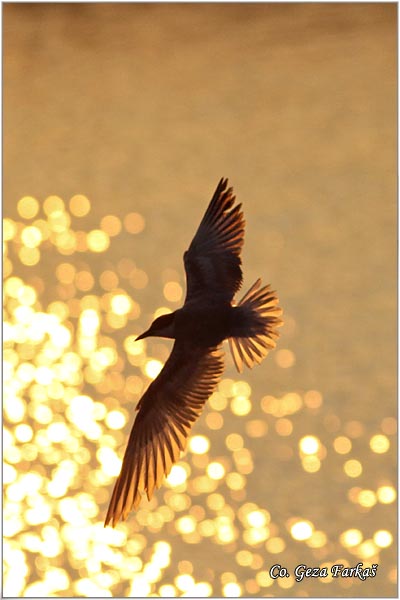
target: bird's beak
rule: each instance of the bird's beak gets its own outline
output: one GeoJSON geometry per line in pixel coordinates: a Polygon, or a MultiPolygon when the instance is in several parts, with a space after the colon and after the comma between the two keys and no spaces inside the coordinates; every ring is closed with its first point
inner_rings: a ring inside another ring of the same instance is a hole
{"type": "Polygon", "coordinates": [[[148,337],[149,333],[149,330],[146,331],[138,336],[135,340],[136,341],[140,340],[144,338],[148,337]]]}

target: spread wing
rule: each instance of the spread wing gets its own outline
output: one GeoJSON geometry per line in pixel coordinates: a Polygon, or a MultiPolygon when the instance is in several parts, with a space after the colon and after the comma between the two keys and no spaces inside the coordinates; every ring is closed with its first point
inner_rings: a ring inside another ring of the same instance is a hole
{"type": "Polygon", "coordinates": [[[143,492],[150,500],[155,488],[159,487],[162,481],[185,448],[192,424],[197,419],[219,380],[223,369],[223,353],[217,348],[197,348],[188,343],[175,342],[172,352],[159,375],[150,385],[137,406],[138,412],[129,439],[125,453],[120,474],[115,485],[105,521],[105,526],[111,523],[114,527],[122,517],[124,521],[132,508],[137,509],[143,492]]]}
{"type": "Polygon", "coordinates": [[[207,299],[232,301],[234,295],[240,287],[242,282],[242,275],[240,254],[244,239],[244,230],[245,222],[241,210],[241,204],[234,206],[235,200],[232,188],[228,188],[228,179],[221,179],[210,203],[189,248],[184,255],[184,260],[187,282],[187,288],[186,301],[207,299]]]}

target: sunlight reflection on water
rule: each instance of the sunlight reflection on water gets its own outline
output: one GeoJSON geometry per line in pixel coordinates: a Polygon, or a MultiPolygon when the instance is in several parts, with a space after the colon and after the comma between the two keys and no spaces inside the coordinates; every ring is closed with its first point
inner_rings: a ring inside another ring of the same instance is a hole
{"type": "MultiPolygon", "coordinates": [[[[358,420],[339,426],[318,390],[288,391],[282,396],[254,396],[248,381],[224,378],[210,399],[190,441],[187,450],[150,503],[144,500],[137,514],[114,530],[103,528],[104,513],[119,468],[135,404],[150,381],[156,377],[169,352],[163,342],[153,346],[133,340],[141,330],[140,290],[147,284],[147,274],[128,258],[112,263],[112,244],[124,227],[132,236],[142,232],[146,221],[135,212],[122,219],[110,214],[101,218],[98,229],[86,229],[84,218],[90,211],[90,199],[78,194],[68,203],[53,195],[42,203],[27,195],[17,203],[20,220],[4,218],[4,480],[5,488],[4,523],[5,595],[50,595],[211,596],[265,595],[277,587],[286,592],[294,586],[294,578],[271,579],[269,561],[280,562],[295,544],[302,544],[309,563],[328,567],[339,562],[348,567],[361,560],[365,567],[379,562],[381,552],[393,544],[393,532],[359,519],[378,503],[389,507],[396,499],[395,482],[375,480],[374,490],[355,485],[373,453],[384,460],[396,431],[396,421],[391,416],[382,420],[381,429],[370,436],[358,420]],[[347,496],[342,502],[351,522],[360,523],[334,536],[318,522],[300,515],[283,518],[272,501],[249,492],[248,477],[260,477],[259,444],[272,434],[278,441],[275,460],[298,463],[296,478],[304,471],[317,480],[326,462],[346,479],[347,496]],[[220,547],[232,568],[210,564],[199,573],[195,560],[176,558],[201,543],[203,548],[220,547]],[[327,424],[323,440],[307,424],[308,415],[316,415],[327,424]],[[47,276],[45,264],[54,264],[54,276],[47,276]]],[[[164,284],[164,298],[172,305],[181,300],[182,284],[168,277],[164,284]]],[[[290,348],[281,348],[274,354],[277,367],[289,370],[296,360],[290,348]]],[[[339,583],[343,591],[358,581],[342,578],[339,583]]],[[[166,312],[170,307],[159,307],[154,313],[166,312]]],[[[394,582],[394,570],[384,576],[394,582]]],[[[334,581],[331,576],[321,580],[328,585],[334,581]]]]}

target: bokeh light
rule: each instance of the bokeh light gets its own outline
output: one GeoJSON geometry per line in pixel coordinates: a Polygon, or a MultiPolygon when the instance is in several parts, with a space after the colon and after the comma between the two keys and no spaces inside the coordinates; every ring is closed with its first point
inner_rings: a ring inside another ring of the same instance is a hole
{"type": "Polygon", "coordinates": [[[91,205],[89,199],[85,196],[81,194],[77,194],[70,199],[69,206],[71,214],[76,217],[83,217],[87,215],[91,209],[91,205]]]}
{"type": "Polygon", "coordinates": [[[382,454],[388,451],[390,447],[390,442],[386,435],[377,434],[372,437],[370,441],[370,446],[372,451],[378,454],[382,454]]]}
{"type": "MultiPolygon", "coordinates": [[[[395,483],[386,477],[377,477],[367,487],[363,478],[369,471],[369,457],[381,462],[393,449],[397,424],[393,416],[382,419],[380,429],[370,430],[359,420],[342,420],[331,412],[328,399],[315,389],[257,396],[247,381],[223,376],[187,444],[187,449],[150,502],[144,499],[137,513],[113,530],[103,528],[103,521],[138,402],[147,385],[159,375],[170,349],[161,341],[135,340],[153,318],[171,311],[171,307],[159,305],[152,314],[140,298],[149,276],[129,257],[112,261],[113,244],[120,236],[142,232],[145,218],[135,212],[120,216],[107,213],[96,223],[84,224],[93,206],[87,197],[78,193],[67,202],[55,195],[42,200],[25,195],[17,204],[20,223],[6,216],[3,223],[5,254],[9,262],[4,274],[4,513],[4,593],[13,596],[153,596],[232,597],[288,594],[295,583],[271,578],[268,570],[273,563],[285,560],[286,551],[297,557],[299,546],[310,564],[320,564],[328,557],[333,565],[345,553],[345,560],[376,561],[395,544],[395,530],[385,521],[385,513],[396,500],[395,483]],[[301,481],[311,477],[317,484],[331,472],[345,481],[348,525],[335,535],[320,515],[289,517],[272,507],[271,498],[275,486],[291,485],[284,474],[288,464],[301,481]],[[211,559],[203,570],[192,557],[192,548],[201,544],[211,559]],[[362,519],[378,506],[383,511],[372,531],[362,519]],[[51,263],[51,276],[44,274],[51,263]]],[[[168,268],[160,274],[165,303],[175,304],[184,301],[180,274],[168,268]]],[[[284,369],[296,368],[295,352],[282,348],[275,355],[276,364],[284,369]]],[[[395,581],[394,566],[386,576],[395,581]]],[[[333,584],[330,578],[320,585],[333,584]]]]}
{"type": "Polygon", "coordinates": [[[123,221],[126,231],[132,234],[137,234],[143,231],[145,226],[145,222],[143,216],[138,213],[133,212],[126,215],[123,221]]]}

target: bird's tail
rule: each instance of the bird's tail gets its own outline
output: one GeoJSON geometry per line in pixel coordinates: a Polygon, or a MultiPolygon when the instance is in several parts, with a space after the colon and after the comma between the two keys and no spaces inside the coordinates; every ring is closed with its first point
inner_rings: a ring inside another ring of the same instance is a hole
{"type": "Polygon", "coordinates": [[[260,288],[262,280],[258,279],[236,306],[238,317],[234,336],[229,338],[229,343],[232,356],[238,372],[243,372],[243,363],[250,368],[262,361],[271,349],[275,348],[279,335],[277,328],[284,324],[280,317],[283,311],[278,305],[279,301],[275,292],[271,290],[269,285],[260,288]]]}

